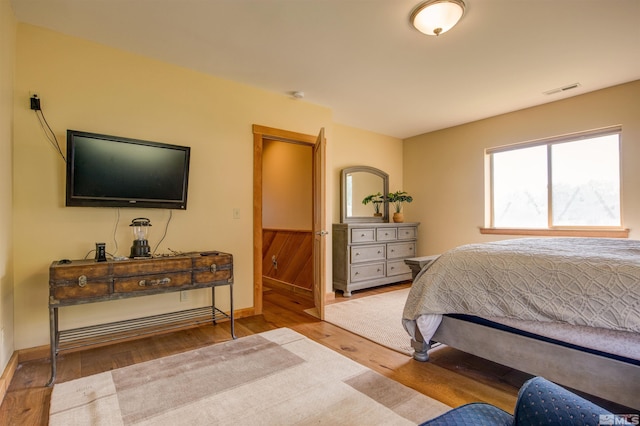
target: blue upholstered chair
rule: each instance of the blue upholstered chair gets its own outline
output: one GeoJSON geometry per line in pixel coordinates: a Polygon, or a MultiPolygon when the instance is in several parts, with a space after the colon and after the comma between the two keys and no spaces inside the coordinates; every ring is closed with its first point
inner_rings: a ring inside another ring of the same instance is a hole
{"type": "Polygon", "coordinates": [[[519,392],[514,414],[512,415],[492,405],[484,403],[472,403],[461,406],[423,424],[431,426],[450,426],[454,425],[495,426],[499,425],[510,426],[540,425],[599,426],[602,415],[613,416],[611,413],[575,394],[541,377],[535,377],[524,384],[519,392]]]}

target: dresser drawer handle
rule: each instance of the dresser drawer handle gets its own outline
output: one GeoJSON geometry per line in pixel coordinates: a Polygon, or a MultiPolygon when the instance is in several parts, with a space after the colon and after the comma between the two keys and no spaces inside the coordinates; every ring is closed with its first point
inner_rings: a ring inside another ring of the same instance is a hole
{"type": "Polygon", "coordinates": [[[81,287],[85,287],[87,284],[87,277],[84,275],[82,275],[78,277],[78,286],[81,287]]]}
{"type": "MultiPolygon", "coordinates": [[[[210,266],[210,270],[213,274],[214,273],[217,271],[217,264],[213,264],[210,266]]],[[[276,270],[277,268],[277,261],[276,263],[276,270]]]]}
{"type": "Polygon", "coordinates": [[[358,256],[361,254],[358,252],[356,252],[355,255],[358,256]]]}
{"type": "Polygon", "coordinates": [[[355,275],[359,275],[359,272],[355,272],[355,275]]]}
{"type": "Polygon", "coordinates": [[[166,277],[161,279],[147,280],[140,280],[139,282],[139,286],[141,287],[154,286],[168,284],[171,282],[171,278],[166,277]]]}
{"type": "Polygon", "coordinates": [[[365,237],[365,234],[363,233],[362,232],[361,237],[365,237]]]}

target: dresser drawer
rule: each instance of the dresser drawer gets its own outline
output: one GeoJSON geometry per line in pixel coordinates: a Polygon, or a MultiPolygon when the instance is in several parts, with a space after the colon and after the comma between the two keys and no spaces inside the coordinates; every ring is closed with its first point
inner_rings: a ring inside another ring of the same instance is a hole
{"type": "Polygon", "coordinates": [[[222,281],[229,282],[233,277],[233,262],[231,254],[212,252],[193,259],[193,282],[198,285],[203,284],[222,281]]]}
{"type": "Polygon", "coordinates": [[[372,261],[377,260],[385,260],[386,245],[368,245],[366,246],[353,246],[350,248],[351,254],[351,263],[356,263],[372,261]]]}
{"type": "Polygon", "coordinates": [[[351,230],[351,243],[375,242],[375,228],[356,228],[351,230]]]}
{"type": "Polygon", "coordinates": [[[114,293],[126,293],[144,291],[151,291],[157,289],[187,286],[191,284],[191,271],[187,272],[167,273],[149,275],[126,277],[120,277],[114,278],[114,293]]]}
{"type": "Polygon", "coordinates": [[[205,284],[215,282],[224,281],[228,281],[232,279],[232,271],[229,267],[225,269],[218,269],[213,271],[209,270],[201,271],[193,271],[193,284],[205,284]]]}
{"type": "Polygon", "coordinates": [[[397,228],[377,228],[376,231],[376,237],[377,241],[394,241],[398,238],[397,232],[397,228]]]}
{"type": "Polygon", "coordinates": [[[50,269],[50,282],[54,284],[59,283],[65,283],[69,282],[73,283],[77,283],[80,277],[83,276],[83,280],[89,280],[104,279],[109,277],[110,271],[108,263],[104,262],[96,262],[92,260],[74,260],[67,264],[53,263],[50,269]]]}
{"type": "Polygon", "coordinates": [[[56,304],[67,301],[72,302],[82,300],[89,300],[104,297],[110,295],[112,291],[112,280],[109,274],[109,265],[105,262],[96,262],[92,260],[75,260],[69,263],[63,264],[55,262],[52,265],[50,271],[50,304],[56,304]]]}
{"type": "Polygon", "coordinates": [[[415,227],[399,227],[398,230],[398,240],[403,240],[416,239],[417,237],[417,228],[415,227]]]}
{"type": "Polygon", "coordinates": [[[406,242],[404,243],[392,243],[388,244],[387,249],[387,258],[390,259],[409,257],[415,257],[415,242],[406,242]]]}
{"type": "Polygon", "coordinates": [[[399,275],[404,274],[411,273],[411,270],[408,265],[405,264],[404,260],[395,260],[387,262],[386,269],[386,275],[389,276],[399,275]]]}
{"type": "Polygon", "coordinates": [[[372,263],[374,264],[359,265],[355,265],[351,266],[350,278],[352,282],[362,281],[372,279],[385,277],[385,263],[372,263]]]}
{"type": "Polygon", "coordinates": [[[63,284],[55,284],[51,286],[50,293],[52,298],[51,303],[55,300],[60,301],[68,301],[90,299],[109,295],[111,292],[111,279],[105,278],[95,281],[90,281],[85,275],[76,282],[70,282],[63,284]]]}
{"type": "Polygon", "coordinates": [[[191,259],[187,257],[168,257],[162,258],[145,259],[137,261],[119,261],[113,262],[113,270],[112,272],[114,276],[131,276],[167,272],[186,271],[190,271],[192,267],[191,259]]]}

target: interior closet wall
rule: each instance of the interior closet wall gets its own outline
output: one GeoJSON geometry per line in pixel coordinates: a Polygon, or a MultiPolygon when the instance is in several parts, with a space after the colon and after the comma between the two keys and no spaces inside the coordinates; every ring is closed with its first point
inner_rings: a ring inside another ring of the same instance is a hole
{"type": "Polygon", "coordinates": [[[269,286],[282,288],[306,295],[311,296],[312,278],[312,146],[276,141],[265,141],[263,148],[263,281],[269,286]]]}

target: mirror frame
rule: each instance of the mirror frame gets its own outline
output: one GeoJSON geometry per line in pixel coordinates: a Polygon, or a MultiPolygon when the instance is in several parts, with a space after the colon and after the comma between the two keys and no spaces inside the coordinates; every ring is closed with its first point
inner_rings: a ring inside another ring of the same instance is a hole
{"type": "Polygon", "coordinates": [[[386,196],[389,191],[389,178],[388,174],[376,168],[368,166],[352,166],[341,170],[341,223],[374,222],[381,222],[385,223],[389,221],[389,208],[386,196]],[[346,199],[346,176],[349,174],[356,172],[367,172],[381,177],[383,181],[383,188],[381,192],[385,197],[385,201],[383,202],[382,217],[369,216],[365,217],[355,216],[348,217],[346,209],[347,204],[346,199]]]}

